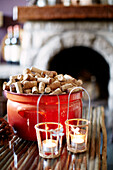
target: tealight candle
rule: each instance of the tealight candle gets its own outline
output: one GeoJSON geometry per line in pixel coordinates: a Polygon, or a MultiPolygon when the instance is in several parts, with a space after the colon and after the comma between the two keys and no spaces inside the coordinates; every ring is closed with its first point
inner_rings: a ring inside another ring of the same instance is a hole
{"type": "Polygon", "coordinates": [[[80,0],[80,5],[88,5],[92,4],[92,0],[80,0]]]}
{"type": "Polygon", "coordinates": [[[71,135],[71,142],[74,143],[79,144],[84,143],[85,139],[85,135],[77,134],[79,135],[71,135]]]}
{"type": "Polygon", "coordinates": [[[83,5],[88,5],[92,4],[92,0],[71,0],[72,5],[78,5],[76,4],[83,5]]]}
{"type": "Polygon", "coordinates": [[[50,152],[55,153],[57,150],[57,141],[55,140],[49,139],[47,139],[43,141],[43,151],[47,153],[52,153],[50,152]]]}
{"type": "Polygon", "coordinates": [[[71,0],[63,0],[64,7],[65,6],[69,6],[71,4],[71,0]]]}
{"type": "Polygon", "coordinates": [[[71,146],[76,148],[77,149],[81,149],[85,148],[85,143],[86,135],[86,131],[83,129],[80,130],[78,127],[75,129],[74,130],[74,134],[71,134],[71,146]]]}

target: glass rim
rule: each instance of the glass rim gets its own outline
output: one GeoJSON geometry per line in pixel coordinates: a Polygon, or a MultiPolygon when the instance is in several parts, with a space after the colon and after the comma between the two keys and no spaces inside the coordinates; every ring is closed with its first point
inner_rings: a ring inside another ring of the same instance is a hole
{"type": "Polygon", "coordinates": [[[39,123],[35,125],[35,129],[41,131],[45,132],[49,132],[56,131],[56,132],[62,128],[63,128],[63,125],[61,123],[51,122],[41,122],[43,123],[39,123]],[[47,124],[52,124],[61,126],[55,129],[49,129],[51,130],[39,128],[38,126],[42,125],[46,125],[47,124]]]}
{"type": "Polygon", "coordinates": [[[78,118],[74,118],[76,119],[69,119],[65,121],[65,125],[68,126],[80,127],[84,127],[89,125],[90,121],[86,119],[78,118]],[[78,125],[73,125],[68,122],[75,121],[79,121],[77,120],[82,121],[87,123],[83,125],[79,125],[81,124],[78,125]]]}

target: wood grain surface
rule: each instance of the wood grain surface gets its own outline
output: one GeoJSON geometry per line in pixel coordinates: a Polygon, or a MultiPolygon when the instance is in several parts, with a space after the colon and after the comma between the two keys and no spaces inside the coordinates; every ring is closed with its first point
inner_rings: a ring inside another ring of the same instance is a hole
{"type": "MultiPolygon", "coordinates": [[[[80,170],[98,170],[102,169],[103,170],[107,170],[107,136],[105,124],[104,119],[104,108],[102,107],[98,107],[94,108],[95,107],[91,108],[90,121],[89,129],[88,142],[88,151],[83,153],[77,154],[72,153],[68,151],[67,150],[65,141],[63,144],[61,156],[55,159],[45,159],[40,157],[38,153],[38,151],[37,142],[26,141],[16,136],[14,136],[12,140],[7,145],[0,148],[0,170],[12,169],[13,170],[17,169],[22,170],[36,170],[34,169],[41,170],[50,170],[48,169],[57,170],[71,170],[75,169],[80,170]],[[102,158],[101,156],[100,149],[100,145],[102,145],[102,158]],[[101,136],[103,136],[103,143],[101,143],[101,136]]],[[[85,109],[83,113],[83,117],[87,119],[87,109],[85,109]]]]}
{"type": "Polygon", "coordinates": [[[85,5],[81,5],[71,6],[73,5],[68,6],[64,6],[60,4],[61,5],[50,6],[40,7],[36,6],[32,6],[14,7],[13,14],[13,19],[16,20],[20,21],[37,20],[54,20],[76,19],[113,19],[113,5],[109,5],[95,4],[84,6],[85,5]]]}

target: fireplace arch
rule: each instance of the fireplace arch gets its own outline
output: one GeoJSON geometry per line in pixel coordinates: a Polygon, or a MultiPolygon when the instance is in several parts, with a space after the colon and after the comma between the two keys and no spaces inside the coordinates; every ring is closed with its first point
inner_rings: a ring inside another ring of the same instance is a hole
{"type": "MultiPolygon", "coordinates": [[[[42,45],[36,58],[34,61],[34,65],[41,69],[45,70],[45,69],[49,70],[50,68],[49,63],[53,60],[55,56],[65,49],[69,49],[70,48],[79,46],[83,47],[87,47],[97,52],[104,59],[106,63],[109,67],[109,73],[108,75],[109,79],[109,83],[107,80],[108,87],[109,101],[108,101],[110,109],[111,107],[112,109],[113,95],[113,89],[112,91],[113,83],[113,50],[112,46],[107,40],[107,39],[102,36],[95,33],[86,32],[82,31],[66,31],[68,32],[63,32],[54,36],[49,37],[45,44],[42,45]]],[[[70,57],[69,58],[70,60],[70,57]]],[[[64,62],[65,64],[65,61],[64,62]]]]}
{"type": "Polygon", "coordinates": [[[91,48],[82,46],[74,46],[76,47],[67,48],[61,51],[56,55],[55,55],[53,59],[49,61],[49,70],[55,70],[59,73],[58,74],[62,73],[64,74],[68,74],[78,79],[82,79],[84,83],[84,87],[85,87],[87,91],[89,87],[90,89],[90,93],[91,99],[107,99],[108,97],[108,85],[110,77],[109,70],[109,66],[105,59],[99,53],[95,51],[91,48]]]}
{"type": "Polygon", "coordinates": [[[70,48],[76,46],[83,46],[91,48],[95,51],[96,51],[101,55],[102,55],[104,59],[105,59],[108,64],[108,65],[112,65],[110,64],[113,63],[113,48],[109,42],[103,37],[102,36],[87,32],[81,32],[75,31],[69,32],[63,33],[60,35],[54,36],[47,40],[46,44],[45,44],[41,47],[39,52],[38,55],[34,61],[34,65],[39,67],[41,69],[49,69],[49,61],[57,54],[62,50],[68,48],[70,48]]]}

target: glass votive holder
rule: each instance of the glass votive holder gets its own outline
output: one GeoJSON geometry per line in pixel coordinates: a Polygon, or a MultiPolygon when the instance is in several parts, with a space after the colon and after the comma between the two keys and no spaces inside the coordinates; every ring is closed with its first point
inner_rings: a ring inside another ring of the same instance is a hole
{"type": "Polygon", "coordinates": [[[43,123],[39,123],[35,125],[36,132],[38,144],[39,151],[39,155],[44,158],[55,158],[59,156],[60,156],[62,147],[62,140],[63,132],[62,134],[63,130],[63,125],[59,123],[49,122],[45,122],[43,123]]]}
{"type": "Polygon", "coordinates": [[[66,136],[67,146],[67,150],[68,150],[74,153],[79,153],[83,152],[87,150],[87,145],[88,131],[88,127],[89,121],[86,119],[80,119],[76,118],[78,119],[69,119],[65,121],[66,129],[66,136]]]}

